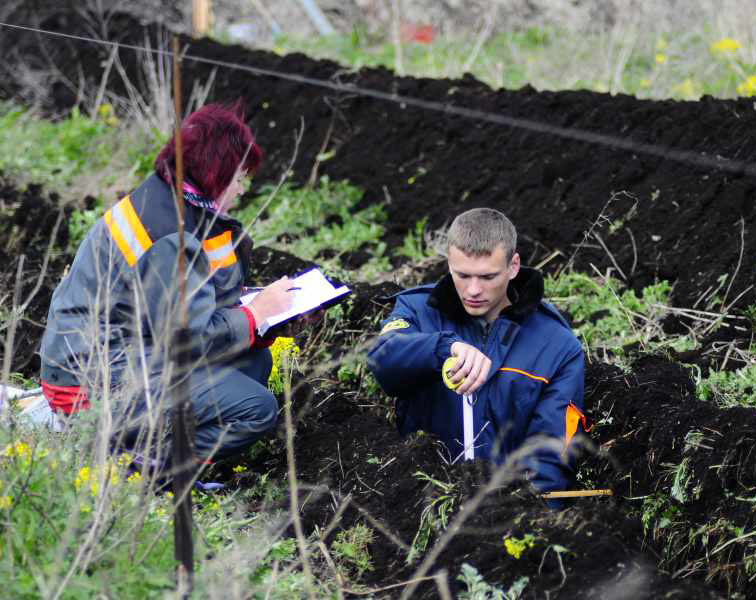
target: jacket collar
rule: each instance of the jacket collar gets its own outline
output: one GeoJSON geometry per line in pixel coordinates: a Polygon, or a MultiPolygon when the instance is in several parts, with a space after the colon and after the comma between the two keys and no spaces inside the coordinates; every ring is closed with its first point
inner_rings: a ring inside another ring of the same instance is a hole
{"type": "MultiPolygon", "coordinates": [[[[507,292],[513,303],[501,311],[500,315],[518,323],[535,311],[543,298],[544,290],[544,280],[540,272],[533,268],[522,267],[516,277],[510,281],[507,292]]],[[[462,321],[469,317],[455,289],[451,274],[447,274],[434,287],[427,301],[428,305],[438,310],[454,320],[462,321]]]]}

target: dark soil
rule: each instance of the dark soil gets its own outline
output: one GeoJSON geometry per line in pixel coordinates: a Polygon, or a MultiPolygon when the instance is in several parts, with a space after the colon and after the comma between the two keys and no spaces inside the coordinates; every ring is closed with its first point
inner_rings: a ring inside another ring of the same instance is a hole
{"type": "MultiPolygon", "coordinates": [[[[610,271],[636,290],[662,278],[674,283],[674,302],[678,307],[717,310],[733,301],[735,310],[754,304],[756,237],[756,181],[750,176],[524,131],[238,71],[218,69],[212,100],[243,98],[267,159],[260,180],[276,180],[292,156],[294,131],[303,117],[306,129],[294,169],[294,181],[306,183],[329,127],[334,124],[328,147],[337,156],[318,167],[332,179],[346,178],[365,189],[364,206],[389,198],[386,243],[394,248],[424,215],[432,228],[442,225],[463,209],[479,206],[499,207],[510,215],[521,233],[520,252],[533,265],[558,252],[543,268],[554,273],[570,265],[581,271],[610,271]]],[[[589,439],[599,452],[584,456],[580,486],[613,489],[614,498],[583,499],[564,512],[551,512],[517,482],[491,492],[440,554],[429,573],[445,568],[453,591],[462,563],[473,564],[488,582],[506,589],[520,577],[529,577],[525,598],[624,598],[756,596],[748,581],[756,570],[756,555],[747,534],[754,526],[756,412],[746,408],[721,409],[696,400],[688,369],[666,358],[640,355],[628,374],[601,363],[587,365],[585,407],[594,426],[589,439]],[[505,551],[503,539],[535,535],[535,544],[518,559],[505,551]]],[[[311,493],[301,512],[308,532],[327,525],[344,499],[350,501],[335,532],[365,520],[377,531],[370,549],[374,566],[359,582],[378,587],[410,579],[417,565],[406,565],[406,550],[416,535],[423,509],[440,491],[417,475],[418,471],[456,487],[455,520],[464,501],[475,496],[488,477],[482,465],[444,465],[429,435],[400,441],[390,421],[391,402],[372,391],[364,374],[339,382],[338,369],[376,326],[397,286],[356,284],[343,321],[322,323],[301,340],[334,361],[329,371],[296,391],[298,474],[307,485],[327,486],[329,493],[311,493]]],[[[756,157],[756,114],[751,101],[653,102],[586,92],[493,91],[470,77],[455,81],[396,78],[384,68],[347,73],[339,65],[294,54],[284,57],[184,38],[192,55],[315,77],[567,127],[751,163],[756,157]]],[[[48,72],[50,95],[39,99],[50,113],[62,114],[77,102],[76,89],[98,89],[108,50],[77,42],[3,30],[0,47],[7,64],[21,63],[48,72]]],[[[3,290],[11,290],[18,253],[24,249],[30,274],[40,267],[56,208],[37,188],[27,192],[1,191],[9,210],[0,214],[3,290]]],[[[65,233],[60,231],[56,256],[21,327],[12,369],[34,373],[32,358],[51,293],[67,261],[65,233]]],[[[743,320],[741,329],[723,327],[709,336],[703,350],[673,357],[705,368],[722,360],[713,343],[749,344],[752,327],[743,320]]],[[[251,255],[256,283],[306,269],[307,262],[260,247],[251,255]]],[[[104,29],[108,39],[140,44],[156,31],[122,15],[113,17],[104,29]]],[[[276,439],[249,465],[285,474],[281,441],[276,439]]],[[[49,16],[42,26],[85,36],[92,32],[82,19],[70,14],[49,16]]],[[[183,76],[186,96],[195,81],[205,81],[212,67],[185,60],[183,76]]],[[[22,77],[11,74],[0,82],[1,97],[26,98],[22,77]]],[[[137,86],[145,84],[134,52],[121,50],[123,65],[137,86]]],[[[434,583],[423,582],[415,597],[438,597],[434,583]]],[[[664,324],[669,331],[682,330],[691,322],[672,316],[664,324]]],[[[109,88],[123,94],[123,85],[115,71],[110,74],[109,88]]],[[[426,275],[429,281],[442,272],[442,265],[426,275]]],[[[397,588],[381,594],[396,598],[397,588]]]]}
{"type": "Polygon", "coordinates": [[[64,250],[68,244],[68,230],[66,217],[70,215],[71,208],[61,208],[57,195],[44,193],[39,186],[32,185],[22,193],[0,177],[0,267],[0,282],[2,314],[2,340],[7,340],[8,329],[14,323],[15,333],[12,346],[12,370],[31,376],[38,375],[40,364],[36,354],[43,330],[52,293],[71,256],[64,250]]]}
{"type": "MultiPolygon", "coordinates": [[[[217,72],[212,100],[242,99],[267,158],[261,180],[276,179],[293,154],[293,133],[304,119],[305,132],[294,169],[296,180],[306,182],[333,119],[329,148],[337,157],[320,164],[320,173],[348,180],[365,189],[364,204],[383,202],[389,194],[387,244],[397,246],[419,218],[427,215],[431,228],[440,226],[462,210],[477,206],[495,206],[509,214],[521,233],[521,252],[532,265],[557,250],[562,254],[546,266],[557,271],[581,246],[574,265],[588,272],[591,264],[620,276],[608,253],[612,255],[630,285],[639,288],[661,278],[675,283],[674,296],[679,306],[703,308],[720,275],[736,276],[719,291],[727,303],[756,283],[756,273],[748,259],[756,254],[756,204],[753,199],[756,182],[753,177],[610,148],[410,107],[220,67],[217,72]],[[615,224],[600,222],[595,230],[609,249],[607,253],[593,237],[584,242],[584,233],[602,215],[615,224]]],[[[632,97],[584,92],[538,92],[531,88],[494,91],[471,77],[455,80],[396,78],[386,69],[365,69],[351,74],[331,61],[316,61],[300,54],[281,56],[203,40],[182,39],[190,55],[380,90],[562,127],[570,127],[712,157],[723,157],[751,164],[756,156],[751,132],[756,128],[756,114],[751,100],[725,101],[706,97],[698,102],[640,101],[632,97]]],[[[2,55],[49,74],[51,92],[46,100],[48,109],[59,114],[78,102],[78,89],[98,89],[109,47],[6,30],[0,40],[2,55]],[[50,75],[51,62],[61,76],[50,75]]],[[[125,15],[115,15],[104,25],[103,34],[109,39],[143,46],[145,35],[157,40],[157,30],[125,15]]],[[[40,24],[45,28],[83,35],[91,35],[91,27],[77,14],[52,15],[40,24]]],[[[187,60],[182,64],[185,99],[194,84],[205,81],[215,67],[187,60]]],[[[130,49],[119,53],[131,81],[145,89],[141,57],[130,49]]],[[[24,87],[21,70],[0,83],[0,97],[17,97],[24,87]]],[[[121,76],[113,69],[108,78],[109,89],[126,96],[121,76]]],[[[743,307],[753,303],[756,295],[751,288],[735,305],[743,307]]]]}

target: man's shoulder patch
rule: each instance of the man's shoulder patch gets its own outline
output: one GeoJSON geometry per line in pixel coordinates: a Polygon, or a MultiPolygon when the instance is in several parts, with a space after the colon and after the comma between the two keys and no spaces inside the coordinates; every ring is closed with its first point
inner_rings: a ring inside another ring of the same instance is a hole
{"type": "Polygon", "coordinates": [[[405,320],[400,318],[391,321],[385,324],[380,333],[381,335],[393,330],[408,328],[410,327],[410,323],[405,320]]]}

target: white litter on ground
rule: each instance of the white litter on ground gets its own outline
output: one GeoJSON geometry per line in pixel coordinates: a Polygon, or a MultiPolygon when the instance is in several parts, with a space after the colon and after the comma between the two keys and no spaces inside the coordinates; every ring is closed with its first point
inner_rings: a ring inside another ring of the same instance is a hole
{"type": "Polygon", "coordinates": [[[10,386],[0,385],[0,411],[4,406],[5,402],[9,400],[16,399],[20,410],[18,417],[32,424],[46,426],[55,431],[62,431],[62,424],[50,407],[47,401],[42,394],[40,387],[34,390],[26,390],[10,386]]]}

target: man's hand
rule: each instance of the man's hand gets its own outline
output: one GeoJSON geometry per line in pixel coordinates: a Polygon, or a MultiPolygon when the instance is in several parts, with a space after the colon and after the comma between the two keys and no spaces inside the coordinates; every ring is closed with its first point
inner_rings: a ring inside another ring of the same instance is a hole
{"type": "Polygon", "coordinates": [[[286,275],[280,279],[269,285],[260,291],[249,304],[248,307],[252,312],[258,326],[262,324],[267,318],[286,311],[291,308],[293,301],[293,291],[291,291],[291,281],[286,275]]]}
{"type": "Polygon", "coordinates": [[[464,381],[455,391],[461,395],[469,394],[475,392],[485,383],[491,367],[491,360],[479,350],[473,346],[462,342],[454,342],[451,346],[451,355],[456,357],[456,362],[451,370],[450,379],[455,384],[463,379],[464,381]]]}

